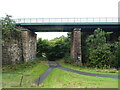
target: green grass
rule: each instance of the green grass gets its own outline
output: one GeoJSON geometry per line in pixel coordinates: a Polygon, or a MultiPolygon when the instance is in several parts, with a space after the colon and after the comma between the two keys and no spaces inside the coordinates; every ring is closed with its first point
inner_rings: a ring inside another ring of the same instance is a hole
{"type": "Polygon", "coordinates": [[[9,87],[18,87],[20,86],[20,82],[22,75],[22,74],[25,75],[33,75],[31,76],[25,76],[24,75],[23,80],[22,87],[30,87],[34,86],[34,83],[33,82],[47,70],[49,66],[44,64],[48,62],[46,61],[34,61],[32,62],[28,62],[23,64],[19,64],[8,66],[4,66],[3,69],[4,72],[10,72],[8,73],[3,73],[2,76],[2,87],[8,88],[9,87]],[[18,73],[20,74],[15,74],[18,73]]]}
{"type": "Polygon", "coordinates": [[[53,69],[51,73],[49,75],[39,87],[44,88],[118,88],[118,79],[105,78],[101,77],[96,77],[88,76],[77,74],[70,72],[62,70],[56,68],[54,69],[53,69]]]}
{"type": "Polygon", "coordinates": [[[0,90],[1,90],[2,86],[2,74],[0,72],[0,90]]]}
{"type": "Polygon", "coordinates": [[[79,66],[73,65],[75,64],[68,64],[63,62],[65,61],[61,60],[56,61],[63,67],[64,67],[76,70],[84,72],[94,73],[99,74],[103,74],[114,75],[118,75],[118,70],[114,69],[100,69],[94,68],[90,68],[79,66]]]}
{"type": "MultiPolygon", "coordinates": [[[[52,70],[52,71],[48,76],[43,82],[40,86],[36,86],[34,83],[35,80],[40,76],[47,70],[49,66],[47,65],[48,61],[32,61],[34,62],[29,62],[21,64],[19,64],[8,66],[4,66],[3,69],[4,72],[9,72],[8,74],[6,73],[2,74],[2,80],[3,86],[1,87],[8,88],[118,88],[118,79],[105,78],[101,77],[95,77],[83,75],[78,74],[62,70],[56,68],[52,70]],[[22,87],[20,87],[20,83],[21,77],[22,74],[27,75],[34,75],[32,76],[24,76],[23,80],[22,87]],[[19,73],[20,74],[15,74],[15,73],[19,73]]],[[[62,63],[61,65],[66,66],[68,68],[70,68],[71,67],[75,69],[80,68],[78,67],[67,64],[62,63]]],[[[84,71],[84,68],[83,69],[84,71]]]]}

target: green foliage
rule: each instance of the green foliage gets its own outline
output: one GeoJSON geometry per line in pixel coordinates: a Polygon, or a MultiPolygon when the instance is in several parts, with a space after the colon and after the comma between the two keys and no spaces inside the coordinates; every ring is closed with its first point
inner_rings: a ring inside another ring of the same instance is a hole
{"type": "Polygon", "coordinates": [[[69,55],[67,55],[63,58],[65,63],[67,63],[72,64],[73,62],[73,60],[71,56],[69,55]]]}
{"type": "Polygon", "coordinates": [[[38,39],[37,46],[37,55],[38,57],[42,57],[43,53],[45,57],[46,56],[48,59],[49,60],[54,60],[62,58],[68,53],[70,52],[70,39],[67,37],[62,36],[58,38],[56,38],[54,39],[49,41],[47,40],[43,40],[40,38],[38,39]]]}
{"type": "Polygon", "coordinates": [[[50,60],[60,59],[58,58],[62,58],[66,55],[65,54],[70,52],[70,48],[69,44],[70,46],[69,42],[68,37],[60,36],[62,37],[56,38],[54,39],[49,42],[50,44],[50,50],[49,48],[48,53],[46,53],[47,56],[49,60],[52,59],[50,60]]]}
{"type": "Polygon", "coordinates": [[[30,61],[28,62],[21,63],[17,64],[9,65],[5,65],[2,67],[3,73],[4,71],[7,72],[15,72],[19,70],[21,70],[27,68],[33,68],[33,66],[34,66],[39,62],[41,61],[30,61]]]}
{"type": "Polygon", "coordinates": [[[119,41],[114,43],[114,49],[115,47],[114,52],[114,59],[112,63],[113,67],[120,68],[120,36],[119,36],[118,40],[119,41]]]}
{"type": "Polygon", "coordinates": [[[37,57],[42,57],[42,53],[46,53],[49,48],[49,44],[48,40],[42,40],[42,38],[39,38],[37,42],[37,57]]]}
{"type": "Polygon", "coordinates": [[[1,19],[0,22],[0,23],[2,27],[2,36],[4,41],[7,41],[11,39],[12,38],[18,37],[20,32],[20,31],[18,27],[16,27],[15,21],[14,21],[10,18],[13,16],[7,15],[6,16],[6,17],[1,19]]]}
{"type": "Polygon", "coordinates": [[[91,34],[87,39],[86,42],[88,49],[87,47],[88,52],[88,56],[87,56],[89,60],[87,61],[89,62],[87,62],[89,66],[93,67],[102,68],[110,68],[111,66],[112,58],[109,56],[112,56],[111,47],[110,49],[111,45],[107,40],[107,36],[108,38],[111,33],[112,32],[105,32],[101,29],[99,28],[95,30],[92,36],[91,34]]]}

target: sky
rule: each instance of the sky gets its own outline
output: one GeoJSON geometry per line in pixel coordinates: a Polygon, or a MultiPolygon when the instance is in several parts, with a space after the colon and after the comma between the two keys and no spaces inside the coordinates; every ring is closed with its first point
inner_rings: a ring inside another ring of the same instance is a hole
{"type": "MultiPolygon", "coordinates": [[[[73,18],[90,17],[118,17],[118,3],[120,0],[0,0],[1,5],[0,6],[0,17],[5,17],[6,14],[14,16],[12,17],[14,18],[73,18]]],[[[43,39],[47,39],[50,40],[57,36],[58,37],[62,35],[68,36],[67,35],[67,33],[59,32],[52,32],[46,33],[48,32],[43,33],[40,32],[38,33],[37,34],[38,37],[42,37],[43,39]]]]}

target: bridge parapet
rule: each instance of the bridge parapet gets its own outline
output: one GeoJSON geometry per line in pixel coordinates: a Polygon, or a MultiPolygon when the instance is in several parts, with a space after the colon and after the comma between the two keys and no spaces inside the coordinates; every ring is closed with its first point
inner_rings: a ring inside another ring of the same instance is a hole
{"type": "Polygon", "coordinates": [[[69,23],[73,22],[71,23],[75,22],[73,23],[78,23],[82,22],[80,23],[85,22],[118,22],[119,18],[117,17],[102,17],[98,18],[26,18],[12,19],[17,23],[67,23],[65,22],[69,23]]]}

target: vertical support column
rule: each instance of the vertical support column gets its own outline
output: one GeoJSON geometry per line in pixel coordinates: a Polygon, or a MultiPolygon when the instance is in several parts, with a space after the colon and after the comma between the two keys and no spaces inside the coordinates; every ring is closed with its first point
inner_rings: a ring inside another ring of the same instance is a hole
{"type": "Polygon", "coordinates": [[[28,30],[26,29],[22,29],[21,35],[22,43],[22,57],[23,61],[26,61],[24,62],[28,61],[28,57],[27,59],[28,55],[27,53],[29,52],[27,52],[28,50],[28,43],[27,45],[28,41],[27,43],[28,39],[27,41],[28,37],[28,30]]]}
{"type": "Polygon", "coordinates": [[[30,31],[26,29],[22,29],[21,37],[22,39],[22,49],[23,57],[23,61],[27,61],[26,62],[29,60],[33,60],[32,59],[36,58],[36,41],[37,43],[36,38],[36,34],[35,33],[30,31]]]}
{"type": "Polygon", "coordinates": [[[74,62],[77,63],[82,63],[82,59],[81,50],[81,29],[79,28],[75,28],[72,33],[72,37],[70,38],[72,38],[71,51],[71,55],[73,59],[74,62]]]}

